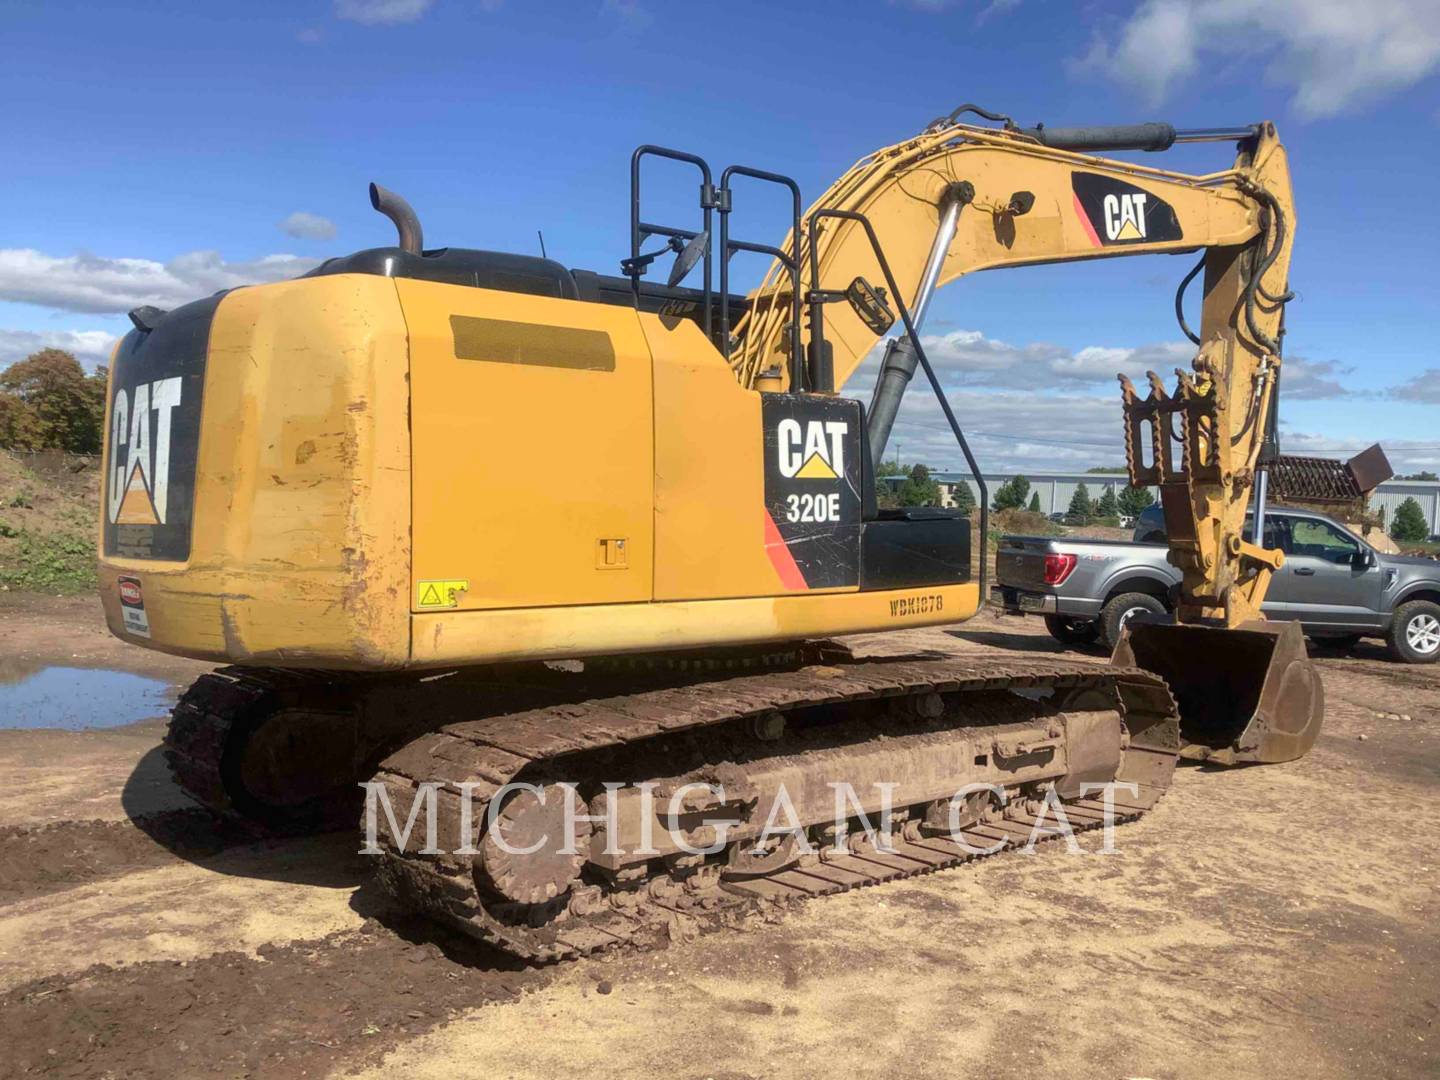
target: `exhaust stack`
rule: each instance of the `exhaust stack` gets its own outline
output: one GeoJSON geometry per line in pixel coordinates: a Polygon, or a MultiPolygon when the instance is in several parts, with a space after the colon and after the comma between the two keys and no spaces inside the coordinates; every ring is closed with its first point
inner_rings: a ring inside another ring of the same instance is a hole
{"type": "Polygon", "coordinates": [[[422,255],[423,233],[419,219],[412,207],[404,198],[372,182],[369,186],[369,194],[372,207],[389,218],[397,229],[399,247],[409,254],[422,255]]]}

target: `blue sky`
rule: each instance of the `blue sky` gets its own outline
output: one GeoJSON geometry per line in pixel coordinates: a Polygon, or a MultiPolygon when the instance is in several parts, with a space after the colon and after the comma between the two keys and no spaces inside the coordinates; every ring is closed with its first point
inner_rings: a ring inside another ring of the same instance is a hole
{"type": "MultiPolygon", "coordinates": [[[[428,243],[533,252],[542,228],[550,254],[569,265],[614,273],[626,247],[628,156],[638,142],[657,142],[794,175],[811,198],[867,150],[901,139],[964,100],[1049,125],[1165,119],[1189,127],[1276,120],[1292,156],[1299,216],[1287,350],[1293,376],[1283,411],[1288,451],[1346,454],[1381,439],[1401,470],[1440,467],[1440,355],[1435,347],[1437,219],[1434,198],[1440,167],[1440,7],[1434,0],[1369,0],[1359,16],[1350,0],[1125,0],[1075,4],[1049,0],[688,4],[641,0],[299,0],[289,3],[0,3],[0,89],[9,154],[0,178],[0,366],[43,344],[59,344],[96,363],[136,302],[168,307],[219,288],[296,274],[324,256],[391,242],[389,226],[369,209],[364,186],[372,178],[406,195],[422,214],[428,243]]],[[[938,297],[927,329],[961,419],[978,432],[981,460],[1001,469],[1118,461],[1118,405],[1112,371],[1185,362],[1170,299],[1189,257],[1012,271],[960,281],[938,297]]],[[[956,465],[928,403],[914,394],[897,432],[904,456],[956,465]]],[[[758,195],[734,224],[745,237],[779,242],[784,222],[758,195]]],[[[1226,166],[1231,152],[1224,144],[1187,148],[1148,161],[1199,172],[1226,166]]],[[[690,175],[654,171],[657,217],[670,180],[676,217],[694,200],[690,175]]],[[[864,370],[850,391],[869,396],[864,370]]]]}

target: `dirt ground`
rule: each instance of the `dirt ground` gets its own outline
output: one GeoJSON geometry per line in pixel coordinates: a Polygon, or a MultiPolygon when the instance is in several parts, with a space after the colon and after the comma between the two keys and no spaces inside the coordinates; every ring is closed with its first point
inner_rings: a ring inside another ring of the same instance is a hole
{"type": "MultiPolygon", "coordinates": [[[[1087,836],[1078,855],[1059,844],[817,902],[779,920],[646,954],[620,954],[530,970],[386,910],[348,834],[273,841],[212,820],[171,787],[158,748],[163,720],[92,732],[0,730],[0,980],[0,1076],[551,1076],[808,1077],[861,1076],[1313,1077],[1437,1075],[1440,1003],[1440,844],[1432,821],[1440,793],[1440,670],[1397,666],[1370,644],[1353,657],[1320,659],[1329,705],[1326,733],[1301,763],[1239,770],[1181,769],[1173,790],[1149,817],[1118,832],[1111,856],[1087,836]]],[[[0,595],[0,684],[47,665],[118,668],[183,685],[205,666],[134,649],[108,638],[95,601],[0,595]]],[[[899,634],[872,644],[970,651],[1056,649],[1035,621],[984,616],[960,628],[899,634]]]]}

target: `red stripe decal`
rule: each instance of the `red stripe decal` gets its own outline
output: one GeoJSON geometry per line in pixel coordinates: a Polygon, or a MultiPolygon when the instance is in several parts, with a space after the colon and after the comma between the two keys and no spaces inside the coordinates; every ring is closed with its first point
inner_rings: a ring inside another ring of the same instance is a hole
{"type": "Polygon", "coordinates": [[[1077,194],[1072,194],[1076,211],[1087,235],[1095,247],[1102,247],[1101,242],[1077,194]]]}
{"type": "Polygon", "coordinates": [[[783,585],[787,590],[796,591],[808,590],[808,585],[767,509],[764,513],[764,538],[766,551],[783,585]]]}

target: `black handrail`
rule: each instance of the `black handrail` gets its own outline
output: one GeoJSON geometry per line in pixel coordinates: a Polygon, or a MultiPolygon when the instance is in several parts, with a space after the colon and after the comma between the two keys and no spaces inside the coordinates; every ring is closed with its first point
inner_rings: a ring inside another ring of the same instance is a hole
{"type": "Polygon", "coordinates": [[[769,255],[777,259],[790,271],[792,287],[792,312],[789,349],[790,391],[797,392],[803,388],[803,366],[801,360],[800,335],[801,302],[800,295],[800,261],[802,200],[799,186],[793,179],[779,174],[740,165],[731,165],[722,172],[719,203],[721,239],[720,294],[720,350],[728,358],[730,354],[728,265],[733,252],[742,251],[769,255]],[[730,181],[735,174],[785,186],[790,190],[792,198],[792,253],[788,255],[775,247],[730,239],[728,222],[732,205],[730,181]]]}
{"type": "Polygon", "coordinates": [[[894,278],[874,230],[867,217],[859,212],[821,208],[811,213],[809,220],[811,288],[809,299],[812,349],[823,350],[823,304],[844,295],[819,291],[818,242],[818,223],[821,219],[832,218],[858,222],[862,225],[902,318],[906,332],[976,482],[980,495],[979,602],[982,606],[988,602],[987,589],[988,521],[989,509],[988,488],[956,417],[922,346],[908,307],[894,278]]]}
{"type": "MultiPolygon", "coordinates": [[[[712,245],[709,241],[713,211],[717,202],[710,166],[703,158],[678,150],[647,144],[637,148],[632,155],[631,170],[631,265],[640,258],[640,246],[645,236],[660,235],[691,240],[703,233],[706,237],[703,268],[704,280],[703,289],[704,333],[713,343],[712,326],[712,245]],[[702,229],[698,232],[643,222],[640,213],[640,162],[644,156],[656,156],[694,165],[701,171],[700,205],[703,212],[702,229]]],[[[637,305],[639,301],[639,277],[644,268],[636,266],[631,272],[632,289],[637,305]]]]}

